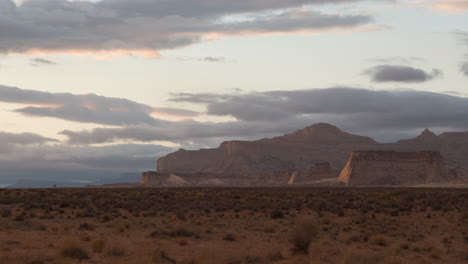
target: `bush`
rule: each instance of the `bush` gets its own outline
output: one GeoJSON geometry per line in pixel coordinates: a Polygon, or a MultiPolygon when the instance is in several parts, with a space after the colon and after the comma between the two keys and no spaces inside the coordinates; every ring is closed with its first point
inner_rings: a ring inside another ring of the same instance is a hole
{"type": "Polygon", "coordinates": [[[32,260],[26,263],[29,264],[45,264],[46,262],[47,261],[41,258],[37,258],[39,259],[32,260]]]}
{"type": "Polygon", "coordinates": [[[87,223],[83,223],[79,226],[79,230],[84,230],[93,231],[95,229],[93,225],[87,223]]]}
{"type": "Polygon", "coordinates": [[[101,253],[103,250],[105,245],[105,241],[102,239],[96,239],[98,240],[94,240],[91,245],[91,248],[94,253],[101,253]]]}
{"type": "Polygon", "coordinates": [[[2,209],[1,216],[4,218],[11,216],[12,214],[11,210],[7,209],[2,209]]]}
{"type": "Polygon", "coordinates": [[[85,260],[89,259],[89,256],[87,252],[83,249],[77,246],[73,245],[69,246],[67,246],[61,249],[60,254],[63,257],[80,260],[85,260]]]}
{"type": "Polygon", "coordinates": [[[387,246],[389,244],[388,239],[385,235],[379,234],[378,234],[370,237],[369,240],[372,244],[382,246],[387,246]]]}
{"type": "Polygon", "coordinates": [[[358,253],[353,253],[353,254],[346,256],[344,260],[344,264],[368,264],[385,263],[385,258],[384,260],[383,256],[375,255],[362,254],[358,253]]]}
{"type": "Polygon", "coordinates": [[[117,247],[113,247],[111,248],[107,251],[107,255],[109,256],[118,257],[124,256],[126,253],[124,248],[117,247]]]}
{"type": "Polygon", "coordinates": [[[312,219],[303,219],[299,221],[294,227],[291,234],[291,239],[293,246],[293,252],[298,253],[308,254],[310,245],[312,241],[318,234],[319,228],[316,222],[312,219]]]}
{"type": "Polygon", "coordinates": [[[284,216],[283,212],[279,210],[275,210],[270,213],[270,218],[272,219],[276,219],[283,218],[284,216]]]}
{"type": "Polygon", "coordinates": [[[226,241],[230,241],[231,242],[236,241],[236,237],[232,234],[228,233],[230,234],[226,234],[222,239],[226,241]]]}
{"type": "Polygon", "coordinates": [[[169,233],[169,236],[174,237],[193,237],[196,235],[193,232],[184,228],[179,228],[175,230],[174,230],[169,233]]]}
{"type": "Polygon", "coordinates": [[[23,214],[19,214],[21,215],[17,215],[14,219],[16,221],[20,222],[25,220],[25,215],[23,214]]]}

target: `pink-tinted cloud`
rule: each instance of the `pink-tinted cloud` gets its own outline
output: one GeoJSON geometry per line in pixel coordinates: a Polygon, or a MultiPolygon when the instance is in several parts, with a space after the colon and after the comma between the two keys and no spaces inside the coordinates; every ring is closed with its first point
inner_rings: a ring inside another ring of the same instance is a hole
{"type": "Polygon", "coordinates": [[[460,13],[468,11],[468,1],[466,0],[440,0],[433,3],[430,3],[429,6],[439,9],[447,11],[456,13],[460,13]]]}
{"type": "Polygon", "coordinates": [[[241,0],[237,1],[225,0],[214,1],[210,0],[193,0],[189,1],[175,0],[170,1],[150,0],[106,0],[95,2],[59,0],[24,1],[18,6],[11,0],[0,0],[0,53],[14,53],[40,55],[51,53],[84,54],[94,53],[103,59],[111,58],[116,54],[126,54],[150,57],[159,57],[158,51],[177,48],[200,42],[221,35],[229,36],[302,33],[321,32],[339,29],[350,30],[373,24],[372,18],[369,14],[335,13],[323,13],[303,10],[304,5],[338,4],[363,1],[361,0],[241,0]],[[232,20],[228,22],[222,22],[224,17],[232,15],[248,16],[249,20],[232,20]]]}

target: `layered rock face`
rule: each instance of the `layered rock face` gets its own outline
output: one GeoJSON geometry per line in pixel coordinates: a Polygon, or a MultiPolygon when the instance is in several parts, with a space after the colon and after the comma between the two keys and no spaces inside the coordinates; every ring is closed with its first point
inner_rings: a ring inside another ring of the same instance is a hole
{"type": "Polygon", "coordinates": [[[295,169],[283,171],[274,171],[258,173],[225,173],[221,174],[207,173],[196,173],[192,174],[149,172],[143,173],[141,180],[141,185],[145,187],[168,187],[199,186],[232,186],[236,187],[275,186],[294,186],[298,185],[302,186],[306,185],[323,186],[335,185],[339,170],[332,168],[329,163],[320,163],[306,169],[295,169]]]}
{"type": "Polygon", "coordinates": [[[351,153],[349,160],[339,175],[338,181],[351,186],[405,186],[449,181],[458,179],[462,177],[457,169],[447,167],[440,153],[431,151],[407,152],[383,151],[356,151],[351,153]]]}
{"type": "Polygon", "coordinates": [[[317,163],[328,162],[335,168],[343,168],[347,162],[350,152],[357,150],[378,150],[407,152],[418,151],[439,151],[448,163],[468,168],[468,132],[451,132],[442,134],[438,136],[428,130],[424,131],[421,135],[413,139],[402,140],[395,143],[385,144],[379,143],[368,137],[353,135],[342,131],[332,125],[320,123],[290,134],[273,138],[254,141],[231,141],[222,143],[218,148],[192,151],[182,150],[172,153],[158,160],[157,165],[158,172],[167,173],[178,173],[193,174],[198,172],[219,174],[248,173],[253,173],[307,168],[317,163]]]}

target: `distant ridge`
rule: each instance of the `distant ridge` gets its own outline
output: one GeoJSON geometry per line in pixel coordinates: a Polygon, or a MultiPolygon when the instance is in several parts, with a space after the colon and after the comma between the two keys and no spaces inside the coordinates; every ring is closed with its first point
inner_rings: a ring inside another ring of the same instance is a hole
{"type": "Polygon", "coordinates": [[[340,169],[346,164],[350,152],[354,151],[377,150],[402,151],[439,151],[448,163],[468,168],[468,132],[447,132],[438,136],[428,129],[424,130],[419,136],[411,139],[401,140],[395,143],[379,143],[369,137],[347,133],[332,125],[324,123],[319,123],[285,135],[272,138],[253,141],[229,141],[221,143],[218,148],[197,150],[192,151],[182,150],[169,154],[159,159],[157,163],[157,170],[162,173],[243,173],[279,171],[308,168],[319,162],[328,162],[334,167],[340,169]]]}
{"type": "Polygon", "coordinates": [[[334,144],[339,143],[363,143],[374,144],[378,143],[369,137],[356,135],[355,135],[341,131],[341,130],[334,126],[326,123],[319,123],[286,135],[274,138],[273,140],[277,139],[289,141],[302,141],[320,143],[330,143],[334,144]]]}

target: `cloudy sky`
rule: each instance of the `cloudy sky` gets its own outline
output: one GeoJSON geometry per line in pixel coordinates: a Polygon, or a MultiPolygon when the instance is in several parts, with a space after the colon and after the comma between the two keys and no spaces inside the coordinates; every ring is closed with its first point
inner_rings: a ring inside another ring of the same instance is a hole
{"type": "Polygon", "coordinates": [[[84,179],[117,175],[121,172],[142,171],[155,168],[155,158],[179,148],[193,149],[218,146],[222,140],[263,138],[294,131],[318,122],[327,122],[349,132],[370,136],[379,141],[386,142],[415,136],[426,127],[436,131],[468,131],[468,0],[237,0],[100,0],[78,1],[56,0],[0,0],[0,161],[0,186],[20,178],[75,178],[78,174],[84,179]]]}

